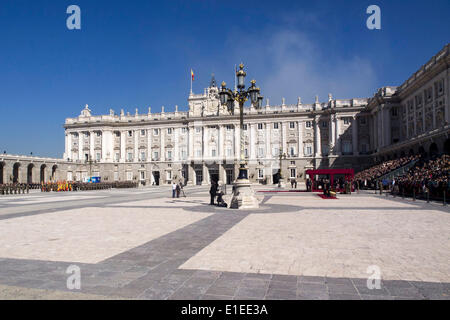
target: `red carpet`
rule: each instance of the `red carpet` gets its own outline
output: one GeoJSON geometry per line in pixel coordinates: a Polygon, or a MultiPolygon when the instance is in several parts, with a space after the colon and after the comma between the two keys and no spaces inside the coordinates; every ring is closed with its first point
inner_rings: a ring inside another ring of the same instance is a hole
{"type": "Polygon", "coordinates": [[[323,194],[316,194],[323,199],[337,199],[337,197],[332,197],[334,196],[328,197],[323,194]]]}

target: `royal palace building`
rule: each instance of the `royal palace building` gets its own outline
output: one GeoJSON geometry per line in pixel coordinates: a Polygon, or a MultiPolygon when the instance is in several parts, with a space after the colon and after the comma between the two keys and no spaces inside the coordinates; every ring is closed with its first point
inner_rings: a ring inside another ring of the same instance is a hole
{"type": "MultiPolygon", "coordinates": [[[[189,94],[187,111],[180,111],[176,105],[174,112],[166,112],[163,106],[160,113],[152,113],[151,108],[143,114],[137,110],[132,114],[121,111],[117,115],[112,109],[108,115],[94,115],[87,105],[78,117],[65,119],[65,146],[64,159],[51,163],[50,167],[57,166],[58,170],[55,174],[68,180],[81,180],[89,176],[100,176],[103,181],[118,181],[135,180],[147,185],[168,184],[174,181],[197,185],[208,184],[214,179],[230,185],[237,178],[240,152],[240,130],[244,130],[245,140],[244,148],[249,170],[249,178],[253,183],[274,184],[279,182],[281,169],[281,177],[284,182],[294,179],[300,181],[305,179],[305,170],[315,168],[353,168],[357,171],[381,160],[391,159],[409,154],[449,152],[450,112],[449,108],[450,90],[450,45],[446,46],[399,87],[382,87],[372,98],[334,99],[330,93],[326,102],[319,102],[318,96],[313,104],[304,104],[299,97],[295,105],[287,105],[283,99],[281,105],[270,105],[268,100],[263,108],[245,107],[244,128],[239,128],[239,107],[236,102],[234,115],[229,114],[226,107],[220,106],[218,94],[219,89],[214,78],[202,94],[189,94]]],[[[11,170],[14,164],[7,165],[0,155],[1,171],[11,170]]],[[[17,173],[17,179],[23,179],[28,175],[17,173]]]]}

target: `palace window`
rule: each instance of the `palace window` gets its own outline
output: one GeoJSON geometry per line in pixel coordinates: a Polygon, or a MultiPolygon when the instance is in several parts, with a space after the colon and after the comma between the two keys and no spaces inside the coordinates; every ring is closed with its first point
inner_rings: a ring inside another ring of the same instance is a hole
{"type": "Polygon", "coordinates": [[[226,125],[226,129],[227,131],[231,131],[233,128],[233,126],[231,125],[226,125]]]}
{"type": "Polygon", "coordinates": [[[127,171],[127,180],[130,181],[132,180],[133,176],[132,177],[132,172],[131,171],[127,171]]]}
{"type": "Polygon", "coordinates": [[[159,160],[159,152],[158,151],[154,151],[153,154],[153,160],[159,160]]]}
{"type": "Polygon", "coordinates": [[[146,135],[146,131],[145,130],[141,130],[141,136],[145,136],[146,135]]]}
{"type": "Polygon", "coordinates": [[[258,130],[262,130],[263,128],[263,124],[262,123],[258,123],[257,126],[258,130]]]}
{"type": "Polygon", "coordinates": [[[201,127],[196,127],[196,133],[201,133],[202,129],[201,127]]]}
{"type": "Polygon", "coordinates": [[[306,124],[306,128],[312,128],[312,122],[310,121],[306,121],[305,126],[306,124]]]}
{"type": "Polygon", "coordinates": [[[120,158],[120,154],[119,153],[115,153],[115,161],[118,162],[119,162],[120,158]]]}
{"type": "Polygon", "coordinates": [[[184,134],[187,132],[187,128],[183,127],[182,129],[181,127],[181,133],[184,134]]]}
{"type": "Polygon", "coordinates": [[[277,123],[273,123],[273,129],[278,130],[279,128],[279,123],[275,122],[277,123]]]}
{"type": "Polygon", "coordinates": [[[96,160],[99,161],[101,160],[101,153],[96,153],[96,160]]]}
{"type": "Polygon", "coordinates": [[[184,149],[182,149],[181,152],[181,158],[182,160],[186,160],[187,158],[187,151],[184,149]]]}
{"type": "Polygon", "coordinates": [[[231,157],[232,155],[232,148],[227,148],[226,151],[228,157],[231,157]]]}
{"type": "Polygon", "coordinates": [[[344,141],[342,145],[342,151],[344,154],[348,154],[352,153],[352,145],[350,141],[344,141]]]}
{"type": "Polygon", "coordinates": [[[172,180],[172,171],[166,171],[166,175],[167,179],[165,180],[172,180]]]}
{"type": "Polygon", "coordinates": [[[102,133],[99,131],[97,131],[96,134],[97,137],[101,137],[102,133]]]}
{"type": "Polygon", "coordinates": [[[289,128],[292,129],[296,128],[295,127],[295,122],[290,122],[289,124],[289,128]]]}
{"type": "Polygon", "coordinates": [[[343,118],[344,124],[345,125],[349,125],[351,122],[351,118],[349,117],[345,117],[343,118]]]}
{"type": "Polygon", "coordinates": [[[145,180],[145,171],[141,171],[140,174],[140,178],[141,180],[145,180]]]}
{"type": "Polygon", "coordinates": [[[202,152],[199,148],[197,151],[196,149],[196,157],[198,158],[202,157],[202,152]]]}
{"type": "Polygon", "coordinates": [[[290,178],[296,178],[296,169],[295,168],[291,168],[290,171],[290,178]]]}
{"type": "Polygon", "coordinates": [[[247,124],[243,124],[243,130],[247,130],[247,124]]]}
{"type": "Polygon", "coordinates": [[[248,153],[248,149],[246,147],[244,150],[244,154],[247,159],[249,155],[248,153]]]}
{"type": "Polygon", "coordinates": [[[119,173],[120,172],[116,171],[114,173],[114,181],[118,181],[119,179],[119,173]]]}
{"type": "Polygon", "coordinates": [[[170,150],[167,151],[167,156],[168,160],[171,160],[172,158],[172,151],[170,150]]]}
{"type": "Polygon", "coordinates": [[[263,156],[264,158],[264,149],[266,148],[262,147],[259,147],[258,150],[258,157],[262,158],[263,156]]]}
{"type": "Polygon", "coordinates": [[[157,136],[158,134],[159,136],[159,129],[154,129],[153,131],[153,135],[157,136]]]}
{"type": "Polygon", "coordinates": [[[145,157],[146,153],[145,152],[141,152],[141,156],[140,160],[143,161],[147,160],[146,159],[146,155],[145,157]]]}
{"type": "Polygon", "coordinates": [[[264,169],[258,169],[258,177],[259,179],[263,179],[264,177],[264,169]]]}
{"type": "Polygon", "coordinates": [[[295,155],[295,147],[292,147],[292,145],[289,149],[289,155],[292,157],[296,156],[295,155]]]}
{"type": "Polygon", "coordinates": [[[329,125],[328,124],[326,121],[322,121],[322,127],[325,128],[329,125]]]}
{"type": "Polygon", "coordinates": [[[132,161],[133,159],[133,155],[130,151],[128,154],[128,161],[132,161]]]}
{"type": "Polygon", "coordinates": [[[216,150],[215,149],[211,149],[211,155],[212,157],[216,157],[216,150]]]}
{"type": "Polygon", "coordinates": [[[128,131],[128,137],[132,137],[133,136],[133,132],[131,131],[132,130],[128,131]]]}
{"type": "Polygon", "coordinates": [[[172,128],[167,128],[167,132],[169,135],[172,134],[172,128]]]}
{"type": "Polygon", "coordinates": [[[312,149],[312,145],[311,144],[307,144],[309,145],[306,145],[304,150],[305,156],[311,156],[313,151],[312,149]]]}
{"type": "Polygon", "coordinates": [[[274,147],[272,150],[272,156],[274,157],[278,157],[279,155],[279,149],[278,147],[274,147]]]}

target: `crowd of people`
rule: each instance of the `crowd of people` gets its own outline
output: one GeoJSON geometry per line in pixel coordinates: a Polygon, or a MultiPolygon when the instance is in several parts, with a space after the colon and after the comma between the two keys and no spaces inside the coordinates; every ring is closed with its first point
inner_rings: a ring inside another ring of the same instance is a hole
{"type": "Polygon", "coordinates": [[[424,197],[438,198],[442,198],[445,196],[447,200],[450,195],[450,155],[444,155],[442,156],[433,158],[428,160],[422,159],[420,160],[402,176],[393,179],[390,183],[390,191],[395,194],[411,196],[412,195],[424,197]]]}
{"type": "Polygon", "coordinates": [[[354,178],[354,181],[358,184],[361,189],[376,188],[377,186],[377,181],[380,177],[406,165],[412,161],[419,159],[419,156],[415,155],[411,155],[392,160],[385,161],[379,164],[357,173],[354,178]]]}

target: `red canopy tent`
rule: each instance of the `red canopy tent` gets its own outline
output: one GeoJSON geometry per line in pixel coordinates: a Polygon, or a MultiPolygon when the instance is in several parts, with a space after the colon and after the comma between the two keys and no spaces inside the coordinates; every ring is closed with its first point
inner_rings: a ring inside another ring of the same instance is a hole
{"type": "Polygon", "coordinates": [[[317,170],[306,170],[306,174],[310,177],[312,184],[311,182],[312,189],[311,189],[313,192],[322,191],[317,188],[317,183],[315,183],[315,176],[318,175],[329,175],[331,185],[333,186],[334,179],[334,175],[344,175],[346,181],[352,181],[354,178],[354,169],[319,169],[317,170]]]}

